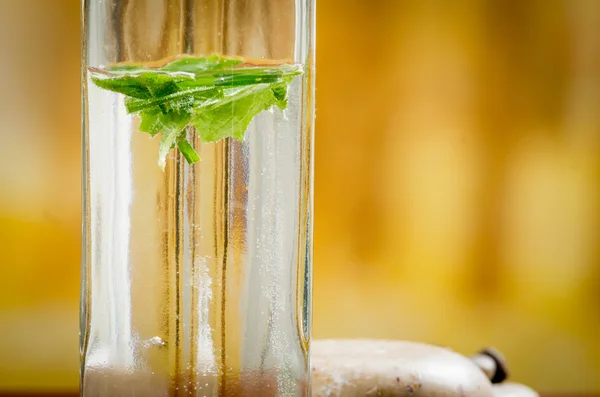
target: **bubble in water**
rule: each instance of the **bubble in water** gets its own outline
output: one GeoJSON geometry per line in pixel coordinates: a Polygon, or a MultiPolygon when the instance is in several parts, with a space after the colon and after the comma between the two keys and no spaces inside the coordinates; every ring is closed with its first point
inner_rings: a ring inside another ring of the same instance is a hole
{"type": "Polygon", "coordinates": [[[160,337],[156,336],[153,337],[148,339],[142,342],[142,347],[144,348],[148,348],[153,346],[158,347],[162,347],[166,346],[166,344],[160,337]]]}

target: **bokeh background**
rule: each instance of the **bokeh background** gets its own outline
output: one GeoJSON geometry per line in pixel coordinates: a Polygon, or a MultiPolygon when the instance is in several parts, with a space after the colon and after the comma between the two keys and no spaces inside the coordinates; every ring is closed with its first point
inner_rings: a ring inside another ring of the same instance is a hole
{"type": "MultiPolygon", "coordinates": [[[[452,347],[467,355],[490,343],[505,352],[515,379],[547,392],[600,392],[600,1],[596,0],[318,0],[315,234],[314,337],[379,337],[417,340],[452,347]]],[[[80,238],[80,45],[78,0],[0,0],[0,390],[78,390],[78,306],[80,238]]]]}

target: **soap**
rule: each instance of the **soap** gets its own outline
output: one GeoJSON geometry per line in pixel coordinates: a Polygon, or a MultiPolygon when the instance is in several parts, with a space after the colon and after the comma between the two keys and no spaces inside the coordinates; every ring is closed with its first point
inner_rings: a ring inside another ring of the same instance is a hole
{"type": "Polygon", "coordinates": [[[534,390],[525,385],[517,383],[509,382],[505,382],[500,384],[494,385],[494,397],[539,397],[539,394],[534,390]]]}
{"type": "Polygon", "coordinates": [[[447,348],[417,342],[363,339],[333,339],[331,340],[313,340],[311,347],[312,397],[474,397],[495,397],[491,383],[482,370],[470,359],[447,348]]]}

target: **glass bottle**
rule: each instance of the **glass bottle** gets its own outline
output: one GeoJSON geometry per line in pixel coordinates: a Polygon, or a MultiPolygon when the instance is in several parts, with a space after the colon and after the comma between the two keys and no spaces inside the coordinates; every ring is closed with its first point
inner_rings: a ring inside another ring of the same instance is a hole
{"type": "Polygon", "coordinates": [[[83,7],[82,101],[83,105],[83,245],[81,303],[81,392],[84,397],[109,396],[262,396],[309,396],[309,350],[311,315],[312,219],[313,187],[314,47],[315,13],[313,0],[84,0],[83,7]],[[294,65],[302,72],[289,82],[286,110],[270,108],[253,117],[242,140],[226,137],[214,142],[204,142],[193,126],[187,126],[183,134],[201,159],[190,164],[177,146],[169,151],[162,169],[156,162],[159,141],[140,130],[140,115],[127,113],[123,94],[100,88],[92,81],[93,71],[106,70],[107,65],[142,65],[150,69],[184,57],[234,56],[249,65],[294,65]]]}

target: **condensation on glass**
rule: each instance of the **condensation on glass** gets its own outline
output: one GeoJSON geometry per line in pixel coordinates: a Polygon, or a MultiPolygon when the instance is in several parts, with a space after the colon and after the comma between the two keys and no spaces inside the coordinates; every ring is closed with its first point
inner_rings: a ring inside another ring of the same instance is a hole
{"type": "Polygon", "coordinates": [[[311,312],[313,116],[314,110],[314,5],[311,0],[85,0],[83,6],[83,80],[84,219],[81,302],[81,391],[83,396],[119,396],[307,396],[309,392],[309,349],[311,312]],[[88,68],[126,61],[145,62],[158,61],[181,54],[207,55],[217,53],[261,60],[277,60],[302,65],[304,73],[291,83],[287,111],[264,111],[251,122],[244,143],[228,139],[209,144],[200,142],[192,129],[187,134],[202,161],[190,166],[176,150],[171,151],[164,171],[157,166],[157,141],[136,130],[140,119],[126,113],[121,95],[96,88],[89,80],[88,68]]]}

